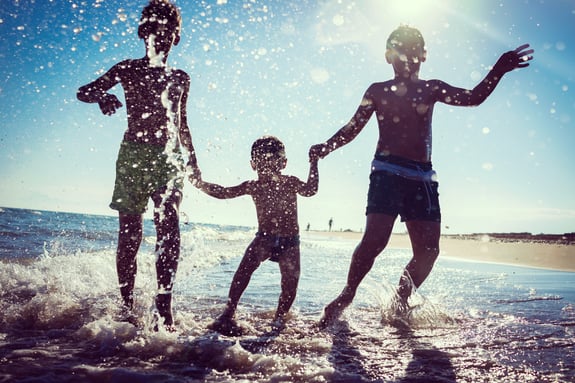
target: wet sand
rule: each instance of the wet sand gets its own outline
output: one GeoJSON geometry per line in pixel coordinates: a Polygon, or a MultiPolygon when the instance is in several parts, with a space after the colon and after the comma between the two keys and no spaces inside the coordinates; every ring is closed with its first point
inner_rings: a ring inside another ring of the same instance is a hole
{"type": "MultiPolygon", "coordinates": [[[[440,239],[440,256],[462,259],[473,261],[516,265],[555,270],[575,272],[575,244],[571,242],[547,240],[527,240],[515,238],[494,237],[487,235],[469,235],[465,236],[445,235],[440,239]]],[[[343,238],[360,241],[362,233],[358,232],[341,232],[335,231],[329,232],[311,231],[306,235],[319,235],[325,237],[343,238]]],[[[393,234],[388,245],[391,248],[411,248],[408,234],[393,234]]]]}

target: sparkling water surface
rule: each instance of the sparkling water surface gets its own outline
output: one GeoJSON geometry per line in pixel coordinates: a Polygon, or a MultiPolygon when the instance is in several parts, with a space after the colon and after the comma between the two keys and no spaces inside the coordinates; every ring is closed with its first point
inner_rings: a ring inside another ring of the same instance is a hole
{"type": "Polygon", "coordinates": [[[108,217],[2,208],[0,216],[0,382],[34,381],[39,382],[571,382],[575,381],[575,273],[461,261],[441,256],[429,278],[411,301],[412,309],[407,320],[399,322],[392,316],[391,303],[395,286],[410,255],[410,249],[386,249],[362,284],[354,302],[338,322],[323,332],[314,328],[324,306],[337,296],[344,284],[355,241],[302,232],[302,273],[297,297],[286,329],[276,336],[268,333],[279,294],[279,271],[276,263],[266,262],[256,272],[238,307],[237,320],[248,332],[240,338],[222,337],[205,328],[222,311],[233,273],[254,232],[252,228],[191,224],[182,224],[182,254],[174,295],[177,333],[155,332],[151,329],[155,280],[153,245],[156,237],[151,222],[146,222],[145,239],[138,258],[136,312],[144,325],[140,329],[120,320],[115,265],[116,217],[108,217]]]}

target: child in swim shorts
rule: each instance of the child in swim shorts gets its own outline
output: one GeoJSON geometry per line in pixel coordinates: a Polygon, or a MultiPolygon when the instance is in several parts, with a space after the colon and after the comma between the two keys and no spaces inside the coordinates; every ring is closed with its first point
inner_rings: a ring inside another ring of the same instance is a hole
{"type": "Polygon", "coordinates": [[[287,161],[284,144],[277,137],[266,136],[255,141],[251,150],[251,166],[257,173],[257,180],[245,181],[236,186],[226,187],[201,181],[196,184],[202,191],[215,198],[226,199],[247,195],[251,196],[255,204],[258,223],[258,232],[246,250],[232,281],[225,310],[208,328],[226,335],[237,336],[242,334],[242,328],[235,322],[234,318],[238,303],[249,282],[252,275],[262,262],[269,259],[278,262],[281,274],[281,292],[272,327],[278,331],[285,326],[285,317],[295,300],[300,272],[299,228],[297,214],[297,194],[307,197],[315,195],[318,189],[318,158],[310,156],[310,167],[307,183],[294,176],[283,175],[281,171],[285,168],[287,161]]]}
{"type": "Polygon", "coordinates": [[[125,319],[137,324],[136,316],[132,312],[134,305],[134,288],[137,269],[136,255],[142,240],[142,216],[150,199],[154,202],[154,221],[157,233],[156,249],[157,293],[155,302],[158,315],[166,329],[173,330],[172,291],[180,253],[179,206],[182,199],[184,163],[181,145],[188,153],[187,169],[192,179],[199,176],[194,147],[187,123],[186,105],[190,82],[188,74],[181,70],[169,67],[167,63],[168,54],[173,45],[177,45],[180,39],[181,19],[179,10],[167,0],[151,0],[143,10],[137,36],[145,41],[146,54],[143,58],[122,60],[96,80],[80,88],[77,94],[78,100],[89,103],[98,103],[103,114],[112,115],[123,105],[116,96],[107,92],[119,83],[124,91],[127,110],[128,124],[120,149],[116,165],[116,180],[110,207],[119,213],[119,233],[116,263],[125,319]]]}

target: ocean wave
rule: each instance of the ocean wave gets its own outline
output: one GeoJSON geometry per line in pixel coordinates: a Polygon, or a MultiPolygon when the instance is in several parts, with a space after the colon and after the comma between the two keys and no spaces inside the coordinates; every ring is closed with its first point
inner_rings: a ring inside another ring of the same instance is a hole
{"type": "MultiPolygon", "coordinates": [[[[57,236],[44,241],[50,243],[43,255],[26,261],[5,259],[0,265],[0,358],[2,362],[1,381],[29,380],[70,382],[91,381],[197,381],[219,383],[251,381],[260,383],[279,382],[406,382],[427,379],[435,381],[550,382],[575,380],[574,327],[574,298],[564,287],[573,283],[573,274],[474,264],[440,259],[427,281],[413,295],[407,315],[398,322],[393,303],[398,280],[412,253],[404,249],[388,249],[379,258],[359,288],[353,303],[335,324],[322,332],[315,326],[326,304],[336,297],[345,285],[354,241],[320,240],[302,234],[301,275],[297,298],[289,315],[286,329],[278,334],[269,333],[282,283],[277,263],[264,262],[254,274],[239,304],[236,319],[247,333],[239,338],[226,338],[206,329],[223,310],[232,278],[244,251],[254,236],[254,229],[191,224],[182,226],[181,257],[173,293],[176,333],[153,331],[156,289],[154,239],[154,228],[147,222],[146,235],[151,240],[139,249],[134,312],[139,320],[138,328],[122,320],[115,263],[115,246],[72,246],[57,236]]],[[[117,219],[81,216],[75,222],[89,222],[111,236],[116,234],[117,219]]],[[[46,222],[49,214],[28,214],[42,219],[46,222]]],[[[98,242],[97,236],[86,242],[98,242]]]]}

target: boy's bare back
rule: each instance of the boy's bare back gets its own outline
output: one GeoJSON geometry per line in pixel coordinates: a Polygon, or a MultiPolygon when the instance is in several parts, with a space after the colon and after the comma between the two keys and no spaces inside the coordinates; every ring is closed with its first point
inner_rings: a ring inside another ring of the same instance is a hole
{"type": "Polygon", "coordinates": [[[379,136],[376,152],[382,155],[393,155],[421,162],[431,162],[432,134],[432,118],[434,106],[438,102],[456,106],[475,106],[481,104],[493,90],[503,74],[488,76],[485,80],[472,90],[465,89],[452,86],[441,80],[422,80],[417,77],[417,73],[406,78],[396,69],[396,77],[389,81],[372,84],[367,90],[358,111],[363,118],[369,118],[374,111],[376,115],[379,128],[379,136]]]}
{"type": "Polygon", "coordinates": [[[307,196],[311,196],[316,193],[310,186],[294,176],[279,175],[267,178],[261,176],[257,181],[248,181],[248,193],[252,198],[255,204],[259,228],[259,231],[276,235],[285,236],[297,235],[299,231],[297,209],[297,195],[307,196]]]}
{"type": "Polygon", "coordinates": [[[303,182],[298,177],[278,174],[268,176],[261,176],[256,180],[246,181],[236,186],[230,187],[224,187],[203,182],[198,186],[208,194],[214,197],[224,199],[233,198],[244,195],[250,195],[255,203],[259,232],[281,236],[293,236],[299,233],[297,209],[297,195],[313,196],[318,188],[303,182]]]}
{"type": "Polygon", "coordinates": [[[366,91],[360,104],[351,120],[335,135],[324,144],[313,146],[312,152],[322,157],[339,147],[353,140],[365,126],[372,114],[376,113],[379,130],[379,136],[376,149],[376,154],[387,156],[391,155],[419,162],[431,163],[432,141],[432,117],[434,105],[438,102],[456,106],[475,106],[481,104],[493,91],[505,73],[515,69],[527,67],[534,51],[526,44],[502,55],[492,69],[482,81],[471,90],[452,86],[442,80],[423,80],[419,78],[420,65],[426,61],[427,54],[422,36],[417,30],[407,27],[400,27],[390,37],[387,44],[386,59],[394,68],[394,79],[372,84],[366,91]]]}
{"type": "Polygon", "coordinates": [[[431,153],[431,123],[434,100],[434,93],[430,88],[428,82],[420,80],[400,80],[395,79],[385,82],[372,84],[365,93],[362,105],[365,109],[364,113],[369,117],[375,111],[379,128],[379,138],[377,143],[376,152],[383,155],[393,155],[418,161],[429,162],[431,153]]]}
{"type": "MultiPolygon", "coordinates": [[[[80,89],[79,94],[93,93],[95,89],[105,91],[120,83],[124,90],[127,110],[128,128],[123,139],[135,142],[165,146],[170,137],[170,124],[187,129],[187,121],[170,120],[171,118],[186,117],[185,110],[177,110],[178,106],[185,109],[190,83],[189,77],[184,71],[156,65],[147,57],[139,59],[122,61],[114,66],[104,75],[92,83],[80,89]]],[[[105,104],[109,109],[106,114],[112,114],[122,103],[113,105],[116,100],[110,99],[105,104]]]]}
{"type": "Polygon", "coordinates": [[[318,157],[310,157],[310,168],[307,182],[303,182],[298,177],[280,174],[287,162],[283,145],[276,137],[263,137],[255,142],[252,148],[252,168],[257,171],[258,179],[245,181],[236,186],[226,187],[215,184],[200,181],[196,186],[209,195],[221,199],[235,198],[244,195],[250,195],[255,203],[258,223],[258,233],[283,237],[291,237],[299,234],[297,207],[297,195],[308,197],[316,194],[318,189],[318,157]]]}

